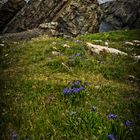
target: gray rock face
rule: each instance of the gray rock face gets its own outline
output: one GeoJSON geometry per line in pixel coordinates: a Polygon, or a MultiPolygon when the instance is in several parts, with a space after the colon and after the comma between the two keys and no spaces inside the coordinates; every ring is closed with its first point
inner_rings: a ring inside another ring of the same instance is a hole
{"type": "Polygon", "coordinates": [[[118,0],[116,1],[108,2],[101,5],[101,7],[103,14],[102,21],[103,21],[100,27],[100,31],[107,31],[119,29],[127,29],[140,28],[140,1],[138,0],[118,0]]]}
{"type": "Polygon", "coordinates": [[[99,4],[101,4],[111,1],[116,1],[114,0],[98,0],[99,4]]]}
{"type": "MultiPolygon", "coordinates": [[[[35,1],[37,0],[32,0],[32,3],[30,0],[28,5],[26,6],[11,20],[7,26],[3,31],[3,33],[11,32],[16,32],[23,31],[34,28],[39,27],[40,24],[45,23],[48,27],[48,23],[53,22],[57,23],[57,27],[55,27],[56,32],[72,36],[76,36],[80,34],[85,34],[86,32],[91,33],[98,32],[100,21],[100,8],[98,3],[97,0],[50,0],[52,1],[46,0],[41,0],[35,1]]],[[[48,28],[47,31],[49,30],[48,28]]]]}
{"type": "Polygon", "coordinates": [[[24,0],[11,0],[7,1],[6,3],[4,3],[0,9],[0,32],[2,32],[2,31],[10,20],[15,16],[18,12],[26,3],[24,0]]]}
{"type": "Polygon", "coordinates": [[[9,0],[1,0],[0,3],[0,8],[1,8],[3,4],[7,2],[9,0]]]}

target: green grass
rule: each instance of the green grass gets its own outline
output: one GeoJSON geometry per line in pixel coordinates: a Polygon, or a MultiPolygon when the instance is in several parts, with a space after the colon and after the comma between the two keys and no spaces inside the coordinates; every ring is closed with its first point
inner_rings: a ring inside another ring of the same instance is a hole
{"type": "Polygon", "coordinates": [[[137,116],[140,115],[140,94],[139,90],[140,78],[140,62],[135,60],[131,56],[135,53],[140,56],[140,50],[138,46],[126,46],[124,41],[140,40],[140,30],[133,30],[129,31],[121,31],[106,33],[102,33],[80,36],[74,39],[39,37],[30,41],[14,42],[6,42],[4,47],[1,47],[0,66],[1,66],[0,77],[0,86],[1,92],[0,99],[0,140],[8,140],[12,139],[12,132],[17,134],[16,140],[95,140],[108,140],[108,135],[113,133],[118,140],[126,140],[139,139],[140,137],[139,129],[140,121],[137,116]],[[104,45],[105,41],[108,41],[109,46],[127,52],[130,56],[113,56],[108,54],[104,54],[97,56],[90,55],[85,49],[85,43],[88,42],[104,45]],[[85,86],[85,90],[71,95],[64,95],[63,92],[64,88],[69,87],[69,89],[71,81],[82,80],[81,86],[85,86]],[[126,127],[123,123],[129,119],[133,120],[133,124],[131,128],[126,127]],[[108,120],[106,115],[113,113],[119,116],[114,120],[108,120]],[[60,52],[60,55],[53,55],[52,51],[60,52]],[[64,44],[70,45],[70,48],[64,48],[64,44]],[[137,77],[130,80],[130,75],[137,77]],[[85,85],[85,81],[90,84],[85,85]]]}

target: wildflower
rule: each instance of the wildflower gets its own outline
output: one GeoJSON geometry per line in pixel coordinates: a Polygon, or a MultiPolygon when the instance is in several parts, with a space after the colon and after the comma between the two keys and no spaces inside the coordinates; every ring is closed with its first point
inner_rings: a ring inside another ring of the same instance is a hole
{"type": "Polygon", "coordinates": [[[69,59],[72,59],[73,57],[74,56],[69,56],[69,59]]]}
{"type": "Polygon", "coordinates": [[[14,130],[12,133],[12,140],[15,140],[17,137],[17,132],[16,134],[14,130]]]}
{"type": "Polygon", "coordinates": [[[65,88],[63,91],[63,93],[67,95],[69,92],[69,88],[65,88]]]}
{"type": "Polygon", "coordinates": [[[113,134],[109,134],[108,137],[110,140],[116,140],[113,134]]]}
{"type": "Polygon", "coordinates": [[[79,80],[75,82],[75,85],[79,85],[81,81],[79,80]]]}
{"type": "Polygon", "coordinates": [[[109,119],[116,119],[117,117],[117,115],[111,113],[106,117],[109,119]]]}
{"type": "Polygon", "coordinates": [[[71,84],[71,87],[73,87],[75,86],[74,82],[71,82],[70,86],[71,84]]]}
{"type": "Polygon", "coordinates": [[[73,89],[70,89],[69,92],[71,94],[74,92],[73,89]]]}
{"type": "Polygon", "coordinates": [[[126,120],[128,121],[124,122],[124,125],[127,127],[131,127],[133,125],[133,121],[131,120],[126,120]]]}
{"type": "Polygon", "coordinates": [[[80,56],[80,53],[78,53],[74,56],[78,56],[76,57],[80,56]]]}
{"type": "Polygon", "coordinates": [[[85,89],[82,85],[79,89],[80,91],[84,91],[85,89]]]}
{"type": "Polygon", "coordinates": [[[74,86],[73,90],[76,94],[77,93],[80,91],[79,88],[75,88],[74,86]]]}

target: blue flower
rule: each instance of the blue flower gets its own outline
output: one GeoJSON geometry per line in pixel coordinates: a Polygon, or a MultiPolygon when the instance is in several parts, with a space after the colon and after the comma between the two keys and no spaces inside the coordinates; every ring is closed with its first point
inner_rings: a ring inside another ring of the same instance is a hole
{"type": "Polygon", "coordinates": [[[14,130],[12,133],[12,140],[15,140],[17,137],[18,136],[17,133],[16,134],[14,130]]]}
{"type": "Polygon", "coordinates": [[[69,59],[72,59],[73,57],[74,56],[69,56],[69,59]]]}
{"type": "Polygon", "coordinates": [[[76,57],[80,56],[80,53],[78,53],[74,56],[78,56],[76,57]]]}
{"type": "Polygon", "coordinates": [[[80,91],[84,91],[85,89],[82,85],[79,89],[80,91]]]}
{"type": "Polygon", "coordinates": [[[71,94],[74,92],[73,89],[70,89],[69,92],[71,94]]]}
{"type": "Polygon", "coordinates": [[[116,140],[113,134],[109,134],[108,137],[110,140],[116,140]]]}
{"type": "Polygon", "coordinates": [[[106,117],[109,119],[116,119],[117,117],[117,115],[111,113],[106,117]]]}
{"type": "Polygon", "coordinates": [[[133,125],[133,121],[131,120],[126,120],[128,121],[124,122],[124,125],[128,127],[131,127],[133,125]]]}
{"type": "Polygon", "coordinates": [[[80,84],[80,80],[79,80],[75,82],[75,85],[79,85],[80,84]]]}
{"type": "Polygon", "coordinates": [[[70,86],[71,84],[71,87],[73,87],[75,86],[74,82],[71,82],[70,86]]]}
{"type": "Polygon", "coordinates": [[[79,88],[75,88],[74,86],[73,90],[76,94],[77,93],[80,91],[79,88]]]}
{"type": "Polygon", "coordinates": [[[67,95],[69,92],[69,88],[65,88],[63,91],[63,93],[67,95]]]}

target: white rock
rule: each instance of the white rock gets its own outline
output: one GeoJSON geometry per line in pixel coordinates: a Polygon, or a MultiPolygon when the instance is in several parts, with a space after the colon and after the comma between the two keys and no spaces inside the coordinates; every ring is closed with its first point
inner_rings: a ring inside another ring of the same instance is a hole
{"type": "Polygon", "coordinates": [[[86,47],[89,51],[93,53],[100,54],[102,52],[103,52],[119,55],[117,54],[124,55],[128,55],[128,54],[119,50],[112,48],[107,47],[105,46],[97,45],[89,43],[86,43],[86,47]]]}
{"type": "Polygon", "coordinates": [[[61,53],[56,51],[52,51],[52,54],[57,56],[61,55],[61,53]]]}
{"type": "Polygon", "coordinates": [[[70,48],[70,46],[66,44],[64,44],[63,47],[66,48],[70,48]]]}
{"type": "Polygon", "coordinates": [[[0,46],[2,46],[3,48],[4,44],[0,44],[0,46]]]}
{"type": "Polygon", "coordinates": [[[134,46],[134,44],[135,43],[126,41],[125,44],[125,45],[129,45],[134,46]]]}

